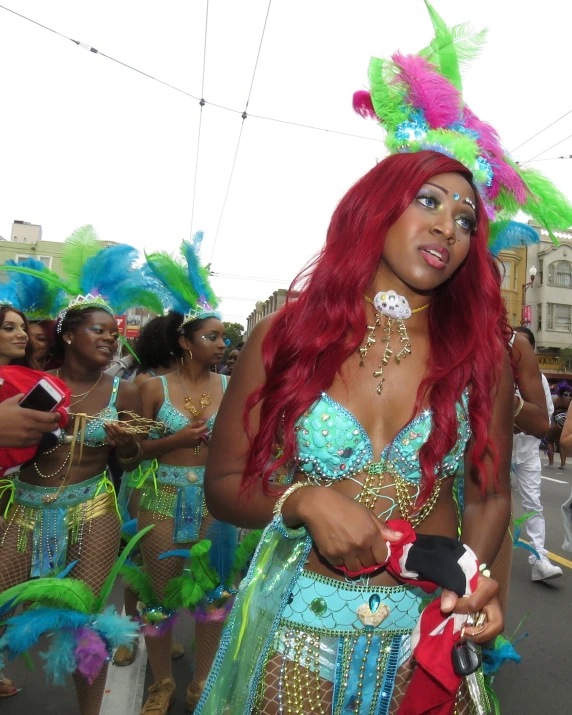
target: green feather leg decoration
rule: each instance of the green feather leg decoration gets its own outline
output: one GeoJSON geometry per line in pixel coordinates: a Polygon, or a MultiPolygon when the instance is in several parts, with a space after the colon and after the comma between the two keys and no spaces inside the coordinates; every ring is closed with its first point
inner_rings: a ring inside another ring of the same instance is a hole
{"type": "Polygon", "coordinates": [[[134,536],[131,539],[125,547],[110,572],[98,596],[95,600],[94,608],[96,613],[102,611],[111,593],[113,586],[121,568],[131,552],[139,542],[150,530],[154,528],[153,523],[140,531],[134,536]]]}
{"type": "Polygon", "coordinates": [[[81,580],[68,578],[62,579],[45,577],[41,579],[30,581],[20,584],[5,591],[0,596],[0,608],[14,598],[14,606],[27,601],[31,601],[46,606],[58,608],[64,608],[88,614],[94,611],[95,597],[90,587],[81,580]]]}
{"type": "Polygon", "coordinates": [[[238,578],[245,570],[248,562],[255,550],[262,536],[262,530],[254,530],[247,535],[238,547],[236,551],[230,578],[227,586],[232,586],[237,582],[238,578]]]}
{"type": "Polygon", "coordinates": [[[409,118],[408,108],[404,103],[402,94],[395,85],[391,85],[388,80],[392,63],[387,63],[384,59],[372,58],[369,65],[368,75],[370,84],[370,93],[373,107],[380,121],[389,132],[394,131],[399,124],[409,118]]]}
{"type": "Polygon", "coordinates": [[[196,581],[186,575],[172,578],[168,583],[165,588],[164,606],[172,610],[176,610],[180,608],[185,608],[192,610],[196,607],[205,596],[206,592],[196,581]]]}
{"type": "Polygon", "coordinates": [[[161,603],[157,598],[153,590],[151,578],[141,567],[125,564],[124,563],[120,570],[120,575],[125,583],[136,593],[139,599],[147,606],[157,606],[161,603]]]}
{"type": "Polygon", "coordinates": [[[75,230],[65,241],[62,254],[62,265],[71,289],[71,295],[75,296],[81,294],[81,279],[84,265],[88,259],[96,255],[104,248],[104,244],[100,242],[92,225],[86,225],[75,230]]]}

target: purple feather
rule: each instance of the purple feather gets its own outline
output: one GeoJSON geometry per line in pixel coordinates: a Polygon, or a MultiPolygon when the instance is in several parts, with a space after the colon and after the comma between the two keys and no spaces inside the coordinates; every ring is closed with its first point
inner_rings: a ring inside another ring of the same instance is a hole
{"type": "Polygon", "coordinates": [[[354,111],[362,117],[365,118],[371,118],[378,119],[373,106],[370,93],[365,90],[359,90],[354,93],[352,103],[354,111]]]}
{"type": "Polygon", "coordinates": [[[234,598],[230,598],[223,606],[209,610],[205,610],[204,606],[199,606],[191,612],[191,615],[195,621],[201,623],[224,622],[232,609],[232,606],[234,602],[234,598]]]}
{"type": "Polygon", "coordinates": [[[76,633],[76,643],[75,656],[79,672],[92,684],[99,674],[104,664],[109,658],[108,650],[104,641],[96,632],[87,627],[82,627],[76,633]]]}
{"type": "Polygon", "coordinates": [[[400,69],[396,82],[404,82],[408,88],[407,93],[408,99],[414,107],[422,110],[430,127],[434,129],[446,127],[459,121],[461,117],[462,101],[460,94],[453,84],[437,72],[429,62],[422,57],[410,55],[406,56],[397,53],[391,58],[400,69]]]}

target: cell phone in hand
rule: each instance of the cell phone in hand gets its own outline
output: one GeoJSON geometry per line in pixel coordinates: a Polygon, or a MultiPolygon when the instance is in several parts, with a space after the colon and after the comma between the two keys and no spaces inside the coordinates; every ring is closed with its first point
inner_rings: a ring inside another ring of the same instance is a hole
{"type": "Polygon", "coordinates": [[[37,410],[44,412],[50,412],[55,410],[63,401],[65,397],[49,380],[42,378],[22,399],[19,404],[22,408],[37,410]]]}

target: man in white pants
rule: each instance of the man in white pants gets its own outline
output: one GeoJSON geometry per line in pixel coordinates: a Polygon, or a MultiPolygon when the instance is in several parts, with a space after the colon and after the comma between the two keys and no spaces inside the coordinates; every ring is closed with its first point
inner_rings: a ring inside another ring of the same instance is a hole
{"type": "MultiPolygon", "coordinates": [[[[513,449],[513,464],[524,511],[528,513],[537,512],[525,522],[526,531],[532,545],[539,554],[540,560],[530,553],[529,562],[532,567],[532,581],[541,581],[562,576],[562,569],[551,562],[547,556],[548,552],[545,548],[545,522],[541,500],[541,463],[539,451],[540,440],[533,436],[522,433],[514,434],[513,449]]],[[[542,383],[544,388],[549,419],[554,410],[553,401],[548,382],[545,376],[541,374],[542,383]]],[[[535,345],[535,339],[533,333],[527,328],[515,328],[526,337],[534,349],[535,345]]]]}

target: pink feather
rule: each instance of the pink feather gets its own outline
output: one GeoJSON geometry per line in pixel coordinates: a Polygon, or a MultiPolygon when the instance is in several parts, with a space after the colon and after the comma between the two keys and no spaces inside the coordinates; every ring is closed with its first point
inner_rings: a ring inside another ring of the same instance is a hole
{"type": "Polygon", "coordinates": [[[93,630],[85,627],[76,630],[76,636],[77,644],[74,654],[76,659],[78,671],[92,684],[99,674],[103,665],[109,658],[109,654],[105,643],[101,637],[93,630]]]}
{"type": "Polygon", "coordinates": [[[354,111],[364,118],[371,118],[378,119],[373,106],[370,93],[364,90],[359,90],[354,93],[352,103],[354,111]]]}
{"type": "Polygon", "coordinates": [[[405,83],[408,88],[407,94],[409,102],[415,107],[422,109],[426,120],[431,128],[435,129],[447,127],[461,119],[462,99],[457,89],[445,78],[437,72],[429,62],[422,57],[411,55],[405,56],[397,53],[391,58],[400,69],[397,80],[405,83]]]}

